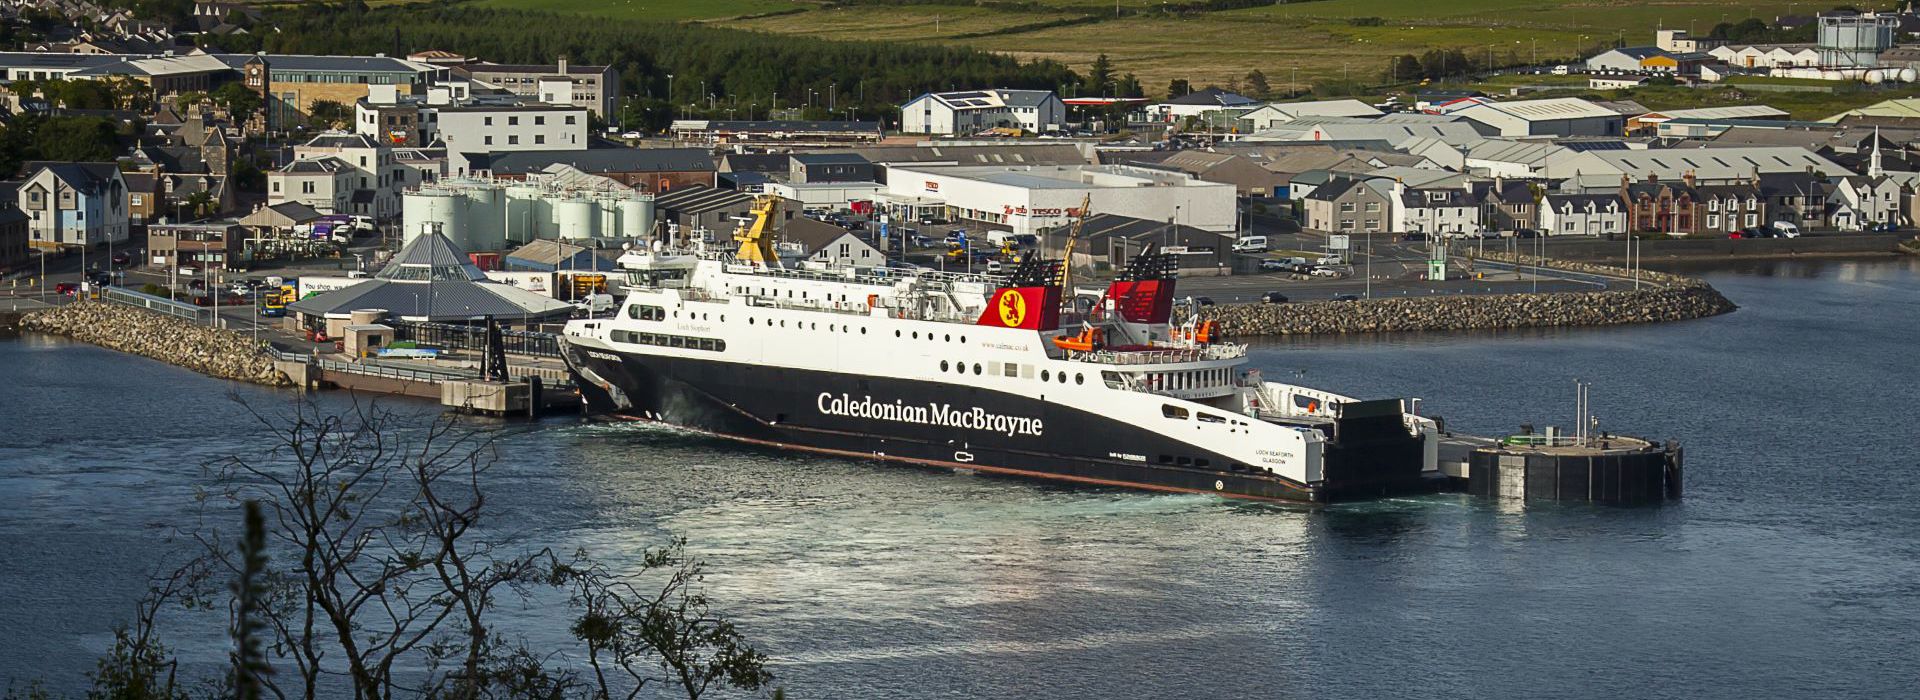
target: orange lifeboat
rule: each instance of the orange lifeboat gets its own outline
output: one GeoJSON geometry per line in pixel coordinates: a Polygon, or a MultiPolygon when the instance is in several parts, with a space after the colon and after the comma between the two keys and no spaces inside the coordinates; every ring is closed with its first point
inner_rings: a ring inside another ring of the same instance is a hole
{"type": "Polygon", "coordinates": [[[1067,350],[1080,351],[1090,351],[1098,349],[1104,345],[1104,333],[1100,329],[1090,328],[1084,328],[1079,334],[1072,336],[1056,336],[1052,341],[1059,347],[1067,350]]]}

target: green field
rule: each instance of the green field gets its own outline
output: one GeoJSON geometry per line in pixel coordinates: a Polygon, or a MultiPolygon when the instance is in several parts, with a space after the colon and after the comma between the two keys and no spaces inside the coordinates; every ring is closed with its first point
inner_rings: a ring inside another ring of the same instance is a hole
{"type": "Polygon", "coordinates": [[[575,13],[608,17],[678,21],[696,20],[756,31],[833,39],[931,42],[964,44],[1026,58],[1053,58],[1082,71],[1101,53],[1109,54],[1121,73],[1136,73],[1150,93],[1163,90],[1171,79],[1228,86],[1257,68],[1277,90],[1322,79],[1376,80],[1399,54],[1420,54],[1432,48],[1456,48],[1477,55],[1490,50],[1498,61],[1556,62],[1572,58],[1577,50],[1622,38],[1630,44],[1651,44],[1656,27],[1692,27],[1704,35],[1714,23],[1813,10],[1822,6],[1801,2],[1732,3],[1703,0],[1316,0],[1245,9],[1177,15],[1156,13],[1156,0],[1119,0],[1122,16],[1113,16],[1114,3],[1094,0],[1024,0],[1016,4],[861,4],[861,0],[844,0],[835,5],[806,0],[472,0],[483,6],[575,13]],[[1071,19],[1080,22],[1067,26],[1044,26],[1071,19]]]}

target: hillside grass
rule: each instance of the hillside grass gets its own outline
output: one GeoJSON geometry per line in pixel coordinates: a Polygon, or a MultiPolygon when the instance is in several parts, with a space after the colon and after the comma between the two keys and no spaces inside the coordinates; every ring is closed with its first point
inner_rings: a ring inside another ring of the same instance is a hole
{"type": "Polygon", "coordinates": [[[1258,69],[1278,91],[1297,76],[1298,84],[1346,78],[1375,82],[1398,54],[1419,55],[1432,48],[1458,48],[1478,56],[1491,48],[1497,61],[1566,62],[1582,50],[1622,37],[1630,44],[1651,44],[1657,26],[1694,29],[1704,35],[1716,22],[1812,11],[1814,4],[1765,1],[1737,4],[1713,0],[1317,0],[1243,9],[1182,15],[1136,13],[1163,4],[1154,0],[1119,0],[1126,17],[1112,17],[1112,0],[981,0],[973,4],[891,4],[898,0],[844,0],[833,6],[821,0],[474,0],[480,6],[664,21],[700,21],[763,32],[843,40],[875,40],[963,44],[1023,57],[1056,59],[1084,72],[1098,54],[1108,53],[1120,73],[1135,73],[1150,94],[1162,93],[1172,79],[1225,86],[1258,69]],[[1046,25],[1074,19],[1081,22],[1067,26],[1046,25]]]}

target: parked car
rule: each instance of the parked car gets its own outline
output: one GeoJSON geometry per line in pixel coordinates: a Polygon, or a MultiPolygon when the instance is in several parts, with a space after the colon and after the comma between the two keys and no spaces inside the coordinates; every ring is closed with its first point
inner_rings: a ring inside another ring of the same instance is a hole
{"type": "Polygon", "coordinates": [[[1316,277],[1323,277],[1336,278],[1341,276],[1340,272],[1330,267],[1322,266],[1317,266],[1311,269],[1310,275],[1316,277]]]}
{"type": "Polygon", "coordinates": [[[1540,233],[1534,229],[1523,228],[1514,230],[1514,238],[1531,239],[1539,237],[1540,233]]]}
{"type": "Polygon", "coordinates": [[[77,283],[65,282],[55,284],[54,293],[71,296],[78,292],[79,286],[77,283]]]}
{"type": "Polygon", "coordinates": [[[1283,304],[1289,301],[1285,295],[1277,291],[1269,291],[1262,295],[1262,302],[1270,304],[1283,304]]]}
{"type": "Polygon", "coordinates": [[[1333,254],[1320,257],[1316,263],[1323,266],[1328,265],[1341,265],[1346,264],[1346,260],[1343,255],[1333,254]]]}
{"type": "Polygon", "coordinates": [[[132,258],[130,254],[123,252],[116,252],[111,257],[111,263],[115,266],[124,266],[132,263],[132,258]]]}
{"type": "Polygon", "coordinates": [[[1347,302],[1356,301],[1360,299],[1358,295],[1348,293],[1344,294],[1338,294],[1333,296],[1333,301],[1347,302]]]}
{"type": "Polygon", "coordinates": [[[621,134],[621,138],[632,139],[638,139],[643,138],[644,134],[639,131],[627,131],[621,134]]]}
{"type": "Polygon", "coordinates": [[[1293,263],[1285,260],[1271,259],[1267,259],[1260,262],[1260,269],[1264,271],[1285,271],[1293,269],[1293,263]]]}
{"type": "Polygon", "coordinates": [[[1191,297],[1195,303],[1200,306],[1212,306],[1216,304],[1210,297],[1202,296],[1191,297]]]}

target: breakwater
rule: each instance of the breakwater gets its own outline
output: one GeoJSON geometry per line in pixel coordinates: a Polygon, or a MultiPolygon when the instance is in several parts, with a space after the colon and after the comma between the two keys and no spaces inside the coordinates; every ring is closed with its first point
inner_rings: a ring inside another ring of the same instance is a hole
{"type": "Polygon", "coordinates": [[[260,352],[260,345],[245,334],[196,325],[186,321],[131,307],[96,301],[86,301],[26,314],[19,323],[22,329],[64,336],[110,349],[142,356],[219,378],[271,386],[293,386],[287,376],[274,368],[271,358],[260,352]]]}
{"type": "MultiPolygon", "coordinates": [[[[1606,291],[1452,296],[1406,297],[1282,304],[1241,304],[1206,307],[1202,314],[1221,323],[1227,333],[1240,336],[1340,334],[1390,332],[1480,330],[1549,327],[1602,326],[1687,320],[1731,312],[1738,307],[1705,282],[1681,276],[1642,270],[1640,288],[1612,289],[1606,291]]],[[[1542,266],[1592,274],[1622,275],[1624,270],[1586,263],[1544,261],[1542,266]]],[[[1532,257],[1501,255],[1502,261],[1532,266],[1532,257]]],[[[1482,259],[1496,259],[1490,253],[1482,259]]]]}

